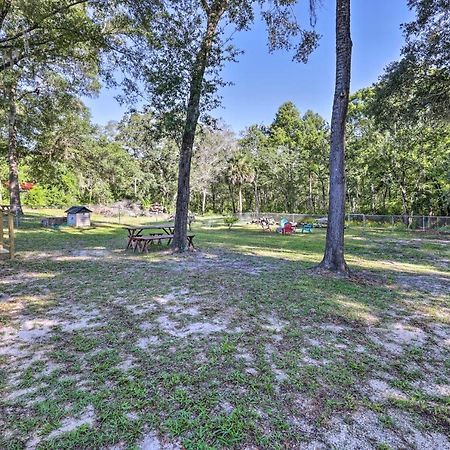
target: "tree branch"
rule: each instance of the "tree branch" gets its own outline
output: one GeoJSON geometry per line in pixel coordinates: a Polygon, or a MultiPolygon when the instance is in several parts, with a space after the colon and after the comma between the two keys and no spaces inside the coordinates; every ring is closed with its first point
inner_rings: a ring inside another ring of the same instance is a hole
{"type": "MultiPolygon", "coordinates": [[[[29,56],[29,55],[23,52],[22,52],[16,56],[14,56],[5,61],[0,59],[0,73],[7,69],[12,67],[16,65],[16,64],[24,59],[29,56]]],[[[46,40],[44,41],[40,41],[33,43],[33,50],[38,48],[41,49],[43,45],[44,46],[50,43],[52,43],[52,40],[46,40]]]]}
{"type": "Polygon", "coordinates": [[[37,29],[41,28],[44,22],[48,19],[54,16],[59,13],[69,9],[74,6],[84,3],[86,3],[90,0],[77,0],[58,8],[42,18],[41,21],[32,25],[26,29],[19,32],[12,36],[0,39],[0,43],[10,42],[19,38],[37,29]]]}
{"type": "Polygon", "coordinates": [[[207,2],[207,0],[201,0],[201,3],[203,8],[207,13],[208,15],[210,11],[210,8],[207,2]]]}

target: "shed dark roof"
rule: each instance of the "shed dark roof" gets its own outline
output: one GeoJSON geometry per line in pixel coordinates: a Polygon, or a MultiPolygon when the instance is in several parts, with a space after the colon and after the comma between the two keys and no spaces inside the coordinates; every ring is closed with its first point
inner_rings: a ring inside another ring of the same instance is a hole
{"type": "Polygon", "coordinates": [[[87,208],[88,207],[82,206],[73,206],[66,210],[66,213],[71,214],[85,213],[87,212],[91,213],[92,211],[87,208]]]}

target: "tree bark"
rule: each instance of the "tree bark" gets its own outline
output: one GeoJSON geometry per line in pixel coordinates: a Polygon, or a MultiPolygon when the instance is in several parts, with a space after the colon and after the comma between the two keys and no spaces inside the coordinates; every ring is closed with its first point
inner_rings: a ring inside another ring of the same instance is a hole
{"type": "Polygon", "coordinates": [[[309,174],[309,199],[308,197],[309,205],[309,210],[310,212],[314,212],[313,190],[313,179],[311,171],[309,174]]]}
{"type": "Polygon", "coordinates": [[[16,96],[16,87],[14,84],[10,84],[8,88],[9,89],[8,96],[9,109],[8,114],[8,151],[9,173],[9,187],[10,209],[13,214],[22,215],[23,213],[20,196],[19,171],[19,161],[17,145],[17,125],[16,96]]]}
{"type": "Polygon", "coordinates": [[[400,187],[402,202],[402,210],[404,215],[408,215],[409,213],[408,203],[409,204],[408,198],[407,191],[403,183],[399,183],[400,187]]]}
{"type": "Polygon", "coordinates": [[[258,184],[258,173],[256,170],[254,181],[254,196],[255,208],[255,212],[259,217],[260,211],[260,202],[258,184]]]}
{"type": "Polygon", "coordinates": [[[232,205],[232,210],[235,215],[236,212],[236,208],[234,196],[234,191],[230,182],[229,185],[229,189],[230,197],[232,205]]]}
{"type": "Polygon", "coordinates": [[[224,11],[224,6],[220,6],[221,2],[217,2],[218,7],[213,10],[208,9],[208,13],[207,28],[193,67],[190,88],[190,93],[180,152],[177,196],[174,238],[172,244],[172,248],[178,252],[184,252],[188,249],[187,234],[188,215],[190,195],[190,178],[191,162],[196,129],[200,113],[200,103],[204,76],[209,56],[217,30],[218,24],[224,11]]]}
{"type": "Polygon", "coordinates": [[[325,183],[322,178],[320,182],[321,184],[321,198],[322,196],[321,203],[321,210],[325,210],[327,203],[326,192],[326,188],[325,183]]]}
{"type": "Polygon", "coordinates": [[[211,194],[212,208],[213,212],[217,212],[216,207],[216,194],[214,186],[214,184],[211,188],[211,194]]]}
{"type": "Polygon", "coordinates": [[[206,207],[207,191],[205,190],[203,190],[202,195],[202,215],[206,214],[205,213],[206,207]]]}
{"type": "Polygon", "coordinates": [[[348,270],[344,255],[344,232],[345,210],[345,130],[348,107],[351,75],[351,65],[352,45],[350,28],[351,6],[351,0],[336,0],[336,81],[331,126],[330,177],[328,223],[325,253],[319,268],[338,273],[347,274],[348,270]]]}
{"type": "Polygon", "coordinates": [[[238,211],[241,215],[243,211],[243,199],[242,186],[243,185],[239,184],[238,188],[239,200],[238,207],[238,211]]]}

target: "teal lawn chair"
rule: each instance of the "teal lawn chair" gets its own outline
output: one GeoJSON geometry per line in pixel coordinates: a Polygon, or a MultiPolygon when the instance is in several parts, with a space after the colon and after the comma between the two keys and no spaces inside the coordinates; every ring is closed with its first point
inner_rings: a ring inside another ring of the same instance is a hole
{"type": "Polygon", "coordinates": [[[301,229],[301,233],[312,233],[313,225],[308,223],[307,224],[303,224],[301,229]]]}

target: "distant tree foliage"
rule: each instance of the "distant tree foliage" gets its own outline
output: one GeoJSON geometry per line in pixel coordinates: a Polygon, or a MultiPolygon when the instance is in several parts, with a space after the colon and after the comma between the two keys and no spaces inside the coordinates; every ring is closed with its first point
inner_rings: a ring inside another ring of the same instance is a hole
{"type": "Polygon", "coordinates": [[[444,124],[431,126],[427,121],[414,123],[395,121],[390,127],[385,123],[380,123],[374,112],[373,104],[378,100],[374,88],[368,88],[357,92],[351,97],[347,130],[348,141],[347,150],[348,169],[347,180],[347,196],[350,210],[354,212],[363,211],[371,211],[383,214],[433,214],[448,215],[450,211],[450,125],[444,124]]]}
{"type": "MultiPolygon", "coordinates": [[[[32,116],[40,131],[31,138],[21,141],[20,181],[37,181],[38,191],[23,194],[23,203],[35,206],[64,206],[76,203],[111,203],[126,199],[146,205],[158,202],[174,213],[177,186],[178,147],[176,142],[158,131],[163,126],[148,112],[127,114],[120,123],[112,123],[103,128],[92,126],[88,113],[80,101],[74,97],[68,104],[70,108],[58,109],[58,102],[55,96],[55,110],[46,108],[47,116],[32,116]]],[[[200,213],[225,213],[247,211],[326,214],[328,207],[328,188],[329,126],[323,118],[311,111],[301,114],[292,103],[281,105],[270,127],[249,126],[239,138],[221,121],[217,130],[202,123],[196,135],[192,165],[191,210],[200,213]]],[[[432,127],[420,124],[408,125],[389,131],[378,125],[373,114],[374,88],[366,88],[351,95],[347,128],[347,150],[346,189],[347,211],[355,213],[393,214],[424,214],[449,215],[450,195],[450,126],[432,127]]],[[[5,186],[9,170],[3,157],[0,161],[0,178],[3,184],[2,199],[8,198],[5,186]]],[[[5,129],[1,127],[0,154],[4,155],[6,150],[5,129]]]]}

